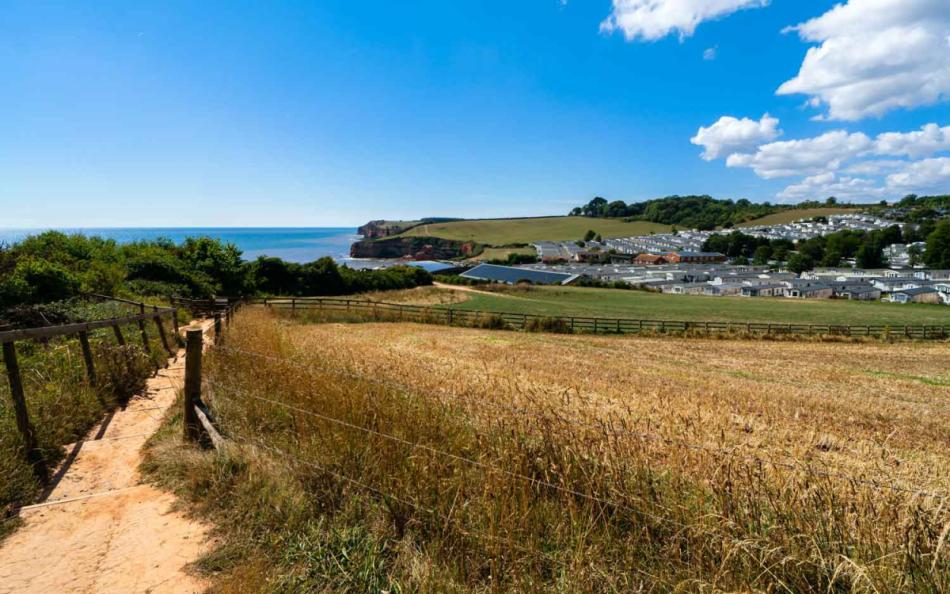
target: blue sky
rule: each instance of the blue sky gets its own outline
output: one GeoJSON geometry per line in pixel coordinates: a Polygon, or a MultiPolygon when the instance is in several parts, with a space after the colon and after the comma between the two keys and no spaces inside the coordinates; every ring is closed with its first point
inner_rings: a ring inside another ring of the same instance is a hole
{"type": "Polygon", "coordinates": [[[950,191],[950,49],[944,0],[854,0],[833,15],[834,1],[808,0],[656,0],[653,12],[644,12],[645,0],[385,1],[324,0],[319,2],[1,2],[0,39],[0,227],[94,226],[351,226],[372,218],[560,214],[596,195],[630,201],[672,194],[705,193],[720,197],[791,202],[805,197],[896,198],[909,191],[950,191]],[[804,30],[782,30],[824,16],[804,30]],[[807,63],[809,47],[824,52],[807,63]],[[787,95],[775,91],[795,78],[787,95]]]}

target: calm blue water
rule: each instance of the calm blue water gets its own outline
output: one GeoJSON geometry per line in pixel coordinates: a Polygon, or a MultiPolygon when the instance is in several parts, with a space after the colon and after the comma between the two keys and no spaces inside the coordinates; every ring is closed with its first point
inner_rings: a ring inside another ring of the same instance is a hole
{"type": "MultiPolygon", "coordinates": [[[[243,257],[248,260],[254,259],[261,255],[272,256],[295,262],[308,262],[326,256],[352,265],[357,263],[348,259],[350,244],[359,239],[355,228],[98,228],[64,229],[56,229],[68,233],[79,233],[113,239],[120,243],[166,238],[179,243],[188,237],[209,236],[233,243],[243,251],[243,257]]],[[[11,245],[29,235],[39,233],[43,229],[0,229],[0,241],[11,245]]]]}
{"type": "MultiPolygon", "coordinates": [[[[350,245],[361,238],[354,228],[78,228],[72,229],[60,228],[56,230],[68,233],[81,233],[88,236],[99,236],[123,243],[164,238],[180,243],[189,237],[209,236],[233,243],[242,250],[244,259],[251,260],[263,255],[280,258],[287,261],[304,263],[328,256],[353,268],[375,268],[395,264],[394,260],[356,260],[348,257],[350,245]]],[[[0,243],[13,244],[30,235],[40,233],[44,229],[0,229],[0,243]]],[[[410,263],[433,272],[453,266],[437,262],[422,261],[410,263]]]]}

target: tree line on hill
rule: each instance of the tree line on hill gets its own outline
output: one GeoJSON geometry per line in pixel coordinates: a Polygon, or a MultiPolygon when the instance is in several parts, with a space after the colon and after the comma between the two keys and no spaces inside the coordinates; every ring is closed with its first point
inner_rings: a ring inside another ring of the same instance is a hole
{"type": "Polygon", "coordinates": [[[881,230],[866,231],[846,230],[793,243],[786,239],[771,239],[753,236],[737,231],[726,234],[713,234],[704,242],[703,250],[722,253],[737,262],[749,262],[762,266],[774,260],[787,262],[789,270],[798,273],[811,269],[816,266],[829,267],[841,266],[842,261],[854,259],[858,268],[880,268],[887,265],[883,249],[894,244],[907,244],[926,241],[926,248],[922,251],[910,248],[911,264],[923,263],[932,268],[943,269],[950,268],[950,219],[931,225],[907,226],[903,231],[899,225],[893,225],[881,230]]]}
{"type": "Polygon", "coordinates": [[[380,290],[399,289],[431,284],[431,275],[420,267],[396,266],[380,270],[357,270],[337,265],[329,256],[302,265],[267,256],[247,262],[235,245],[206,237],[189,238],[179,245],[166,239],[119,244],[113,240],[78,234],[70,235],[51,231],[27,238],[11,246],[0,246],[0,308],[64,300],[85,293],[121,295],[205,298],[215,295],[337,295],[380,290]]]}
{"type": "Polygon", "coordinates": [[[710,230],[721,227],[729,228],[737,224],[786,210],[839,206],[835,198],[829,198],[826,202],[808,201],[792,206],[773,205],[769,203],[753,203],[745,198],[736,201],[716,199],[706,195],[674,196],[628,204],[620,200],[609,202],[601,197],[596,197],[585,205],[573,209],[569,215],[602,218],[624,218],[630,220],[639,220],[702,230],[710,230]]]}

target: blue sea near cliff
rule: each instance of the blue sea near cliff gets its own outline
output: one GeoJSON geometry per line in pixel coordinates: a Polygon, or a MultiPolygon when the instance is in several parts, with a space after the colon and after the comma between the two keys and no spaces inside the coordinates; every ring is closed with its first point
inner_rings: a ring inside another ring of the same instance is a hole
{"type": "MultiPolygon", "coordinates": [[[[123,243],[161,238],[166,238],[178,243],[189,237],[209,236],[235,244],[242,252],[245,259],[250,260],[262,255],[277,257],[294,262],[309,262],[328,255],[339,262],[361,268],[361,262],[348,259],[350,245],[359,239],[355,228],[195,228],[107,228],[55,229],[67,233],[81,233],[88,236],[99,236],[123,243]]],[[[0,241],[9,245],[21,240],[29,235],[40,233],[44,229],[0,229],[0,241]]]]}

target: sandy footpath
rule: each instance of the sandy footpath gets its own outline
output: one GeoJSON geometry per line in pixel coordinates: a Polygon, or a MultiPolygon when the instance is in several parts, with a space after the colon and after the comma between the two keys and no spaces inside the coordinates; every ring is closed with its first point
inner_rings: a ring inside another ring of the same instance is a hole
{"type": "Polygon", "coordinates": [[[211,548],[207,527],[173,511],[176,497],[143,483],[138,471],[143,443],[159,428],[166,410],[172,405],[184,379],[184,350],[180,350],[177,357],[148,381],[146,391],[132,399],[126,408],[106,417],[82,442],[66,446],[67,458],[57,471],[58,482],[42,503],[21,509],[22,526],[0,545],[0,593],[190,593],[203,591],[209,584],[189,574],[186,567],[211,548]]]}

